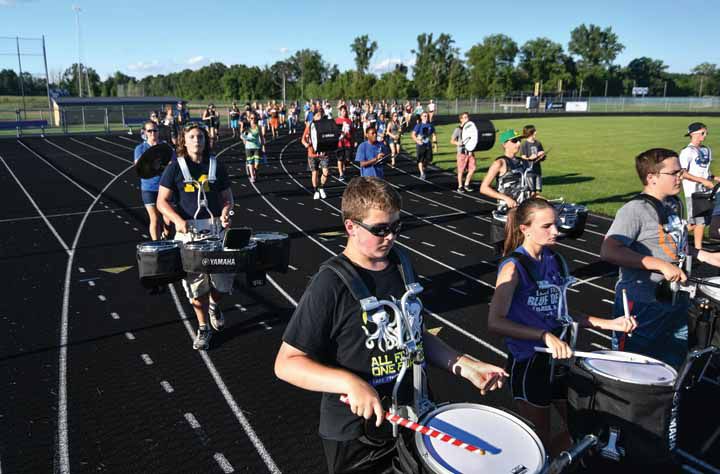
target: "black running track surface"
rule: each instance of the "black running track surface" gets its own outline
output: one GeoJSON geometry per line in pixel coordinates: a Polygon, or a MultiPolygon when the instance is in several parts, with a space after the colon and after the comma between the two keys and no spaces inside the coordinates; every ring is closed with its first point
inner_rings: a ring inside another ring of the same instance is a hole
{"type": "MultiPolygon", "coordinates": [[[[273,363],[285,325],[311,276],[322,261],[344,249],[339,200],[345,184],[330,178],[326,200],[312,200],[304,150],[296,137],[283,135],[268,145],[269,163],[261,167],[259,181],[252,185],[245,175],[242,146],[225,136],[216,148],[231,175],[236,204],[235,224],[292,235],[291,271],[272,275],[268,286],[234,293],[222,302],[228,327],[214,336],[208,353],[191,349],[196,320],[179,284],[161,295],[151,296],[137,284],[135,244],[148,239],[147,220],[131,158],[137,137],[120,136],[32,138],[0,141],[0,259],[3,264],[0,347],[0,473],[77,472],[326,472],[317,430],[319,395],[300,390],[274,378],[273,363]]],[[[495,256],[488,239],[490,203],[476,194],[457,194],[454,175],[432,168],[427,182],[420,181],[410,157],[404,156],[385,178],[403,194],[405,228],[397,243],[409,251],[425,289],[426,325],[455,347],[492,363],[505,364],[502,339],[487,332],[487,310],[496,274],[495,256]]],[[[562,241],[560,248],[580,282],[569,291],[570,311],[610,316],[615,269],[599,260],[599,246],[611,220],[591,215],[582,239],[562,241]]],[[[507,389],[483,397],[466,382],[432,369],[430,376],[436,400],[512,407],[507,389]]],[[[579,347],[591,350],[610,347],[609,336],[605,332],[582,330],[579,347]]]]}

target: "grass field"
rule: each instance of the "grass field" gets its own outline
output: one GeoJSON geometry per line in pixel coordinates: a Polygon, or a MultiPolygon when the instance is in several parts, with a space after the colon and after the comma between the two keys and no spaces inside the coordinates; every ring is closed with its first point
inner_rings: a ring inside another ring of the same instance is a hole
{"type": "MultiPolygon", "coordinates": [[[[613,216],[619,207],[640,191],[641,186],[634,167],[634,157],[640,152],[653,147],[662,147],[680,151],[689,141],[683,136],[690,121],[701,121],[708,126],[709,134],[705,142],[711,149],[720,150],[720,117],[699,117],[567,117],[493,121],[496,129],[502,131],[508,128],[520,129],[530,122],[538,128],[538,137],[548,154],[548,158],[543,164],[543,195],[551,198],[564,197],[567,201],[585,204],[594,212],[613,216]]],[[[456,171],[455,147],[449,144],[454,125],[438,126],[439,153],[435,154],[434,163],[444,169],[456,171]]],[[[497,142],[492,150],[476,153],[478,168],[474,176],[476,190],[494,158],[503,154],[501,145],[497,142]]],[[[414,147],[407,133],[403,139],[404,149],[414,154],[414,147]]],[[[716,175],[720,175],[720,161],[717,157],[713,162],[713,168],[716,175]]]]}

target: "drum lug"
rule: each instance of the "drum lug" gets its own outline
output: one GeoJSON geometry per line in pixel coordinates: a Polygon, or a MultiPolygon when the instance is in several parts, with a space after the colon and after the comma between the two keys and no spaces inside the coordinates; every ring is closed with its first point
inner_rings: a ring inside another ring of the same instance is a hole
{"type": "Polygon", "coordinates": [[[625,450],[617,445],[620,434],[620,430],[614,427],[610,427],[609,430],[608,443],[601,449],[601,455],[606,458],[616,461],[620,461],[620,460],[625,454],[625,450]]]}

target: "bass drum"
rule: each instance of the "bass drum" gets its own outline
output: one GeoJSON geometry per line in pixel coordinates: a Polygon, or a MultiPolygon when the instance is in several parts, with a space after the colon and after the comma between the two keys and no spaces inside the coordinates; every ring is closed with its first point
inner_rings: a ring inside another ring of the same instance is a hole
{"type": "Polygon", "coordinates": [[[183,268],[181,257],[180,242],[173,240],[159,240],[138,244],[136,248],[136,255],[140,281],[144,288],[150,288],[175,282],[184,279],[186,274],[183,268]]]}
{"type": "Polygon", "coordinates": [[[496,130],[493,124],[490,120],[484,119],[479,119],[474,121],[469,121],[464,124],[461,133],[461,142],[468,152],[491,150],[495,143],[496,130]]]}
{"type": "Polygon", "coordinates": [[[486,455],[478,455],[431,437],[415,433],[415,447],[420,461],[426,470],[433,473],[451,474],[462,473],[519,473],[528,474],[541,473],[546,463],[546,454],[540,439],[529,426],[518,418],[504,411],[487,406],[469,403],[457,403],[440,407],[426,415],[421,424],[431,427],[485,450],[486,455]]]}
{"type": "Polygon", "coordinates": [[[324,118],[318,121],[313,121],[310,126],[310,139],[314,150],[319,153],[321,152],[325,153],[334,151],[338,148],[338,144],[340,136],[340,131],[338,126],[333,120],[324,118]]]}

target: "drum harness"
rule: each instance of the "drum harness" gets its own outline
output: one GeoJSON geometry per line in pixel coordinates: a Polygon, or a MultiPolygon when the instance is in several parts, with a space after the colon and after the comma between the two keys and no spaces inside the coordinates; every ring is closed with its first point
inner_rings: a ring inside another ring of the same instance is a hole
{"type": "MultiPolygon", "coordinates": [[[[434,407],[427,395],[427,385],[423,367],[424,357],[419,346],[422,339],[422,302],[418,296],[424,289],[416,280],[409,257],[399,249],[393,248],[389,255],[390,262],[399,268],[406,290],[400,300],[379,300],[373,296],[351,263],[339,256],[333,257],[322,264],[320,268],[332,270],[346,286],[352,295],[360,304],[362,311],[367,314],[367,319],[377,325],[377,331],[371,334],[366,332],[370,339],[366,342],[366,346],[376,340],[378,344],[382,344],[382,338],[387,337],[403,349],[402,366],[395,380],[392,395],[391,413],[399,414],[398,392],[409,365],[413,363],[413,407],[407,407],[409,420],[417,421],[434,407]],[[394,326],[385,308],[390,308],[394,316],[394,326]]],[[[393,436],[398,437],[398,426],[393,423],[393,436]]]]}
{"type": "MultiPolygon", "coordinates": [[[[196,222],[201,209],[205,209],[210,216],[211,224],[211,229],[207,230],[201,230],[197,227],[193,225],[188,229],[191,234],[193,240],[200,240],[208,238],[220,236],[220,229],[215,217],[209,207],[206,192],[204,188],[204,184],[194,179],[190,173],[189,169],[184,157],[178,155],[177,161],[182,173],[184,184],[193,186],[198,189],[197,202],[197,208],[192,220],[196,222]]],[[[207,182],[211,184],[215,183],[217,176],[217,160],[215,156],[209,156],[209,170],[207,182]]]]}

